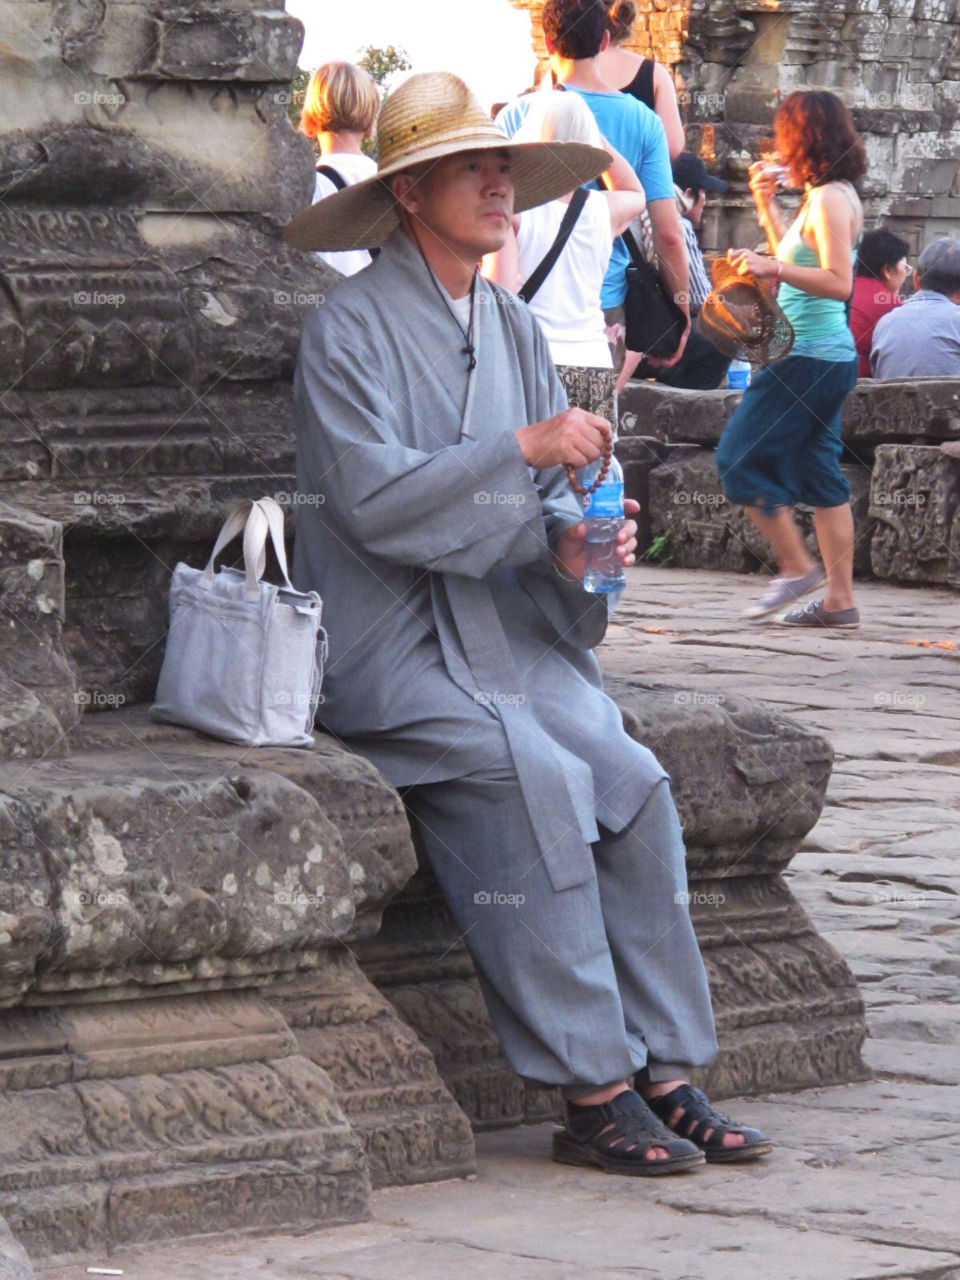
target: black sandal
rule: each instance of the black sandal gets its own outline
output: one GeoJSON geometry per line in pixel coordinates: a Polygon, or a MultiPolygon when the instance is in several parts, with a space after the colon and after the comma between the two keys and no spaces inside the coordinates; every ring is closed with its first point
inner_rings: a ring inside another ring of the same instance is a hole
{"type": "Polygon", "coordinates": [[[639,1094],[630,1089],[619,1094],[608,1103],[594,1106],[567,1105],[567,1126],[553,1135],[553,1159],[562,1163],[580,1166],[598,1166],[606,1172],[636,1176],[658,1176],[672,1174],[702,1165],[705,1157],[695,1144],[677,1136],[658,1120],[639,1094]],[[667,1158],[647,1159],[646,1154],[652,1148],[663,1148],[667,1153],[667,1158]]]}
{"type": "Polygon", "coordinates": [[[707,1161],[713,1163],[730,1163],[753,1160],[768,1154],[773,1150],[773,1143],[758,1130],[738,1125],[714,1108],[703,1092],[684,1082],[665,1095],[647,1098],[647,1103],[656,1116],[674,1133],[689,1139],[704,1153],[707,1161]],[[723,1146],[724,1137],[729,1133],[742,1134],[745,1142],[736,1146],[723,1146]],[[675,1124],[671,1124],[671,1119],[678,1110],[683,1111],[675,1124]]]}

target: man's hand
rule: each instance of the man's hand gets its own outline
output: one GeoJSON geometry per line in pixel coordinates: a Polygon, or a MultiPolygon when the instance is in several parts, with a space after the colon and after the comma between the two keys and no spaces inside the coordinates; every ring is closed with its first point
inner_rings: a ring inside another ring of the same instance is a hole
{"type": "Polygon", "coordinates": [[[517,429],[515,433],[524,459],[528,466],[539,469],[564,464],[580,468],[600,457],[612,437],[612,427],[606,419],[578,408],[569,408],[551,418],[517,429]]]}
{"type": "Polygon", "coordinates": [[[652,356],[645,357],[650,366],[661,369],[668,369],[674,366],[680,361],[688,341],[691,330],[691,321],[689,313],[686,318],[686,324],[677,347],[673,354],[667,358],[659,358],[652,356]]]}
{"type": "MultiPolygon", "coordinates": [[[[586,525],[582,522],[563,530],[557,538],[554,547],[555,566],[563,576],[582,581],[585,571],[585,549],[586,525]]],[[[637,543],[636,539],[637,525],[633,519],[626,519],[617,534],[617,557],[625,567],[635,563],[637,543]]],[[[624,499],[625,515],[632,516],[640,510],[639,502],[629,499],[624,499]]]]}

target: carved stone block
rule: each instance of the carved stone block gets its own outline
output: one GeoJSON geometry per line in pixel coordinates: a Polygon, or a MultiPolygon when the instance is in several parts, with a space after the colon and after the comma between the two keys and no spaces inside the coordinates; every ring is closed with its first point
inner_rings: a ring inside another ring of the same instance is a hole
{"type": "Polygon", "coordinates": [[[662,386],[653,382],[629,382],[619,397],[620,430],[625,435],[643,435],[674,443],[691,443],[701,445],[714,445],[719,439],[725,424],[741,398],[741,392],[723,389],[710,391],[693,391],[662,386]]]}
{"type": "Polygon", "coordinates": [[[763,562],[754,549],[749,532],[749,522],[742,509],[729,501],[720,482],[713,450],[702,449],[673,458],[649,473],[649,503],[653,536],[668,535],[671,563],[679,567],[702,567],[747,572],[757,569],[763,562]]]}
{"type": "Polygon", "coordinates": [[[0,728],[0,758],[63,754],[66,748],[64,735],[79,719],[81,709],[77,700],[75,678],[64,651],[61,633],[64,589],[61,526],[32,512],[0,502],[0,728]]]}
{"type": "Polygon", "coordinates": [[[475,1173],[475,1153],[470,1123],[441,1079],[433,1056],[409,1024],[361,972],[351,952],[333,954],[322,972],[269,988],[262,993],[282,1013],[295,1034],[300,1052],[323,1069],[334,1083],[346,1117],[364,1145],[374,1186],[399,1185],[475,1173]]]}
{"type": "Polygon", "coordinates": [[[950,543],[951,529],[960,507],[960,465],[934,447],[893,444],[877,447],[871,487],[870,515],[877,521],[871,544],[872,571],[881,578],[909,581],[947,583],[950,578],[950,543]]]}
{"type": "Polygon", "coordinates": [[[362,1147],[341,1112],[327,1074],[298,1053],[295,1040],[280,1015],[251,993],[220,993],[0,1012],[0,1044],[4,1063],[0,1109],[0,1147],[4,1171],[0,1207],[18,1238],[37,1258],[108,1250],[130,1243],[205,1232],[357,1220],[368,1213],[369,1181],[362,1147]]]}
{"type": "Polygon", "coordinates": [[[843,438],[846,445],[869,461],[872,446],[891,443],[931,444],[950,439],[960,439],[960,379],[932,379],[882,380],[861,379],[843,404],[843,438]]]}

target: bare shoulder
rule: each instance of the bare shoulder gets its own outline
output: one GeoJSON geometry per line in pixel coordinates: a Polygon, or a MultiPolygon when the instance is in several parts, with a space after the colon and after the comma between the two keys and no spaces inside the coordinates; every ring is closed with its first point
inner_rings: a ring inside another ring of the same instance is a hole
{"type": "Polygon", "coordinates": [[[828,215],[836,211],[844,211],[848,213],[852,210],[858,210],[860,206],[860,200],[857,191],[850,183],[837,181],[811,188],[809,198],[811,210],[822,208],[828,215]]]}

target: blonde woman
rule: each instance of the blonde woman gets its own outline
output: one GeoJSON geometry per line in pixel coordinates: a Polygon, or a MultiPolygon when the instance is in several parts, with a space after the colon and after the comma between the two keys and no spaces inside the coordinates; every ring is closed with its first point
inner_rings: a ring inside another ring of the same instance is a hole
{"type": "MultiPolygon", "coordinates": [[[[323,65],[314,72],[308,84],[299,124],[300,131],[317,142],[319,157],[313,203],[345,187],[372,177],[376,172],[376,164],[362,149],[364,141],[372,137],[380,107],[379,92],[373,79],[361,68],[346,62],[335,61],[323,65]]],[[[319,258],[341,274],[352,275],[370,263],[371,255],[366,249],[359,248],[345,251],[317,253],[319,258]]]]}
{"type": "Polygon", "coordinates": [[[606,11],[610,42],[601,52],[597,61],[597,68],[601,76],[610,86],[634,97],[655,112],[663,125],[672,162],[685,148],[685,131],[681,120],[676,90],[669,71],[663,65],[623,47],[632,34],[637,15],[636,0],[613,0],[606,11]]]}

